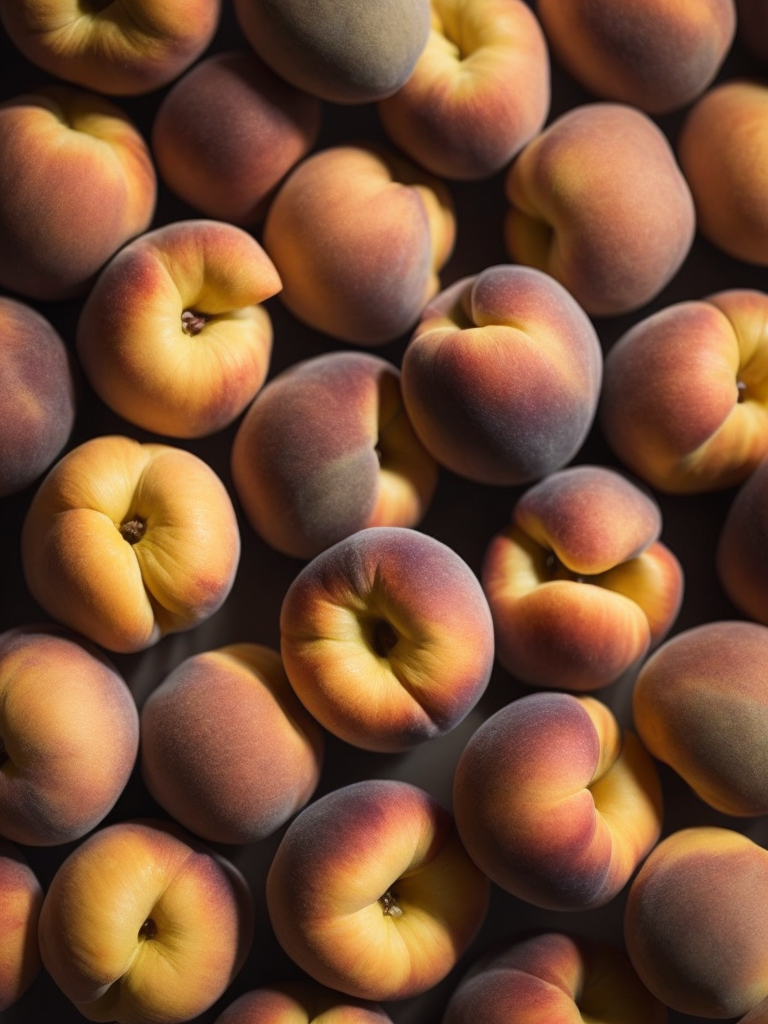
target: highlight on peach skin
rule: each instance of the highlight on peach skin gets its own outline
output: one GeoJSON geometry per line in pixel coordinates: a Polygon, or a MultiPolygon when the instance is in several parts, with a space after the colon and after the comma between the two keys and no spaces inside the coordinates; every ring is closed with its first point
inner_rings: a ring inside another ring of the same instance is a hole
{"type": "Polygon", "coordinates": [[[457,762],[453,792],[454,814],[461,839],[474,862],[503,890],[538,907],[551,910],[586,910],[604,905],[618,895],[658,839],[661,831],[661,785],[652,759],[634,734],[621,728],[609,707],[591,697],[545,692],[519,697],[486,720],[471,737],[457,762]]]}
{"type": "Polygon", "coordinates": [[[662,527],[661,512],[655,500],[619,472],[598,465],[580,465],[557,471],[523,493],[514,506],[511,526],[493,536],[484,556],[481,578],[495,624],[498,661],[512,674],[529,685],[576,691],[596,690],[616,680],[664,638],[676,619],[683,597],[683,569],[675,556],[659,539],[662,527]]]}
{"type": "Polygon", "coordinates": [[[288,678],[301,701],[325,728],[352,745],[382,752],[404,751],[451,730],[466,717],[484,693],[493,667],[494,645],[490,612],[478,580],[464,560],[444,543],[411,529],[379,527],[362,530],[319,554],[295,577],[286,594],[280,614],[281,650],[288,678]]]}
{"type": "Polygon", "coordinates": [[[246,992],[233,1001],[216,1019],[215,1024],[326,1024],[392,1024],[391,1019],[377,1003],[352,998],[311,981],[294,981],[266,986],[246,992]]]}
{"type": "Polygon", "coordinates": [[[43,888],[19,846],[0,839],[0,926],[4,940],[0,946],[0,1013],[18,1001],[39,975],[42,966],[37,938],[39,917],[43,899],[43,888]]]}

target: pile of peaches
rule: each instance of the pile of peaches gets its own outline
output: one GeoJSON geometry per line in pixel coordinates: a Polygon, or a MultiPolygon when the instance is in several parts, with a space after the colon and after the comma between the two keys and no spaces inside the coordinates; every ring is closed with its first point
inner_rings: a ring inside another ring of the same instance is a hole
{"type": "Polygon", "coordinates": [[[91,1021],[151,1024],[665,1024],[711,1020],[768,1021],[768,0],[144,0],[0,0],[0,256],[0,1014],[3,1024],[91,1021]]]}

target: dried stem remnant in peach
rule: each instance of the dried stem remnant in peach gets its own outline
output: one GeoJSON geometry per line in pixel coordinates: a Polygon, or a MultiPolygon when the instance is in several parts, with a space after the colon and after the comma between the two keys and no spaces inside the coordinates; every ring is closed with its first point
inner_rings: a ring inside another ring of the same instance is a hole
{"type": "Polygon", "coordinates": [[[200,333],[208,323],[209,319],[206,315],[192,310],[185,310],[181,315],[182,330],[189,335],[194,336],[200,333]]]}
{"type": "Polygon", "coordinates": [[[158,929],[154,920],[150,917],[145,920],[139,930],[138,937],[143,940],[150,940],[155,938],[158,933],[158,929]]]}
{"type": "Polygon", "coordinates": [[[585,582],[587,578],[585,575],[576,573],[569,569],[557,556],[554,552],[550,552],[546,557],[545,562],[545,567],[551,575],[551,579],[564,579],[580,583],[585,582]]]}
{"type": "Polygon", "coordinates": [[[403,911],[397,902],[396,894],[388,890],[379,898],[378,902],[382,906],[384,915],[388,916],[397,917],[402,916],[403,911]]]}
{"type": "Polygon", "coordinates": [[[398,642],[398,634],[392,625],[386,619],[378,619],[373,622],[371,633],[371,645],[375,653],[380,657],[387,657],[390,652],[398,642]]]}
{"type": "Polygon", "coordinates": [[[146,530],[146,520],[139,516],[135,516],[127,520],[120,525],[119,530],[124,539],[131,545],[136,544],[143,536],[146,530]]]}

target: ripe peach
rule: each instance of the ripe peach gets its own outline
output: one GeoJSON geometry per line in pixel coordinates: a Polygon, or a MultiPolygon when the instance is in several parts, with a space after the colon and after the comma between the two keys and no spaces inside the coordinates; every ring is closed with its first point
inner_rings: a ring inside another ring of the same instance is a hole
{"type": "Polygon", "coordinates": [[[478,580],[460,556],[440,541],[411,529],[378,527],[360,531],[321,553],[298,574],[285,595],[280,616],[281,648],[287,675],[300,700],[326,729],[355,746],[385,752],[403,751],[452,729],[470,712],[482,695],[490,677],[494,656],[493,627],[489,609],[478,580]]]}
{"type": "Polygon", "coordinates": [[[80,637],[53,626],[27,626],[10,629],[0,635],[0,835],[25,845],[48,846],[71,842],[95,827],[112,808],[126,785],[136,760],[139,742],[139,716],[133,697],[119,672],[98,649],[80,637]]]}
{"type": "Polygon", "coordinates": [[[205,436],[228,426],[249,404],[266,379],[272,347],[272,322],[262,303],[280,290],[280,279],[265,252],[249,233],[233,225],[207,220],[176,221],[141,236],[120,250],[101,272],[82,307],[77,329],[77,353],[87,378],[104,402],[127,421],[159,434],[185,438],[205,436]]]}
{"type": "Polygon", "coordinates": [[[718,1018],[740,1017],[768,998],[768,933],[760,909],[768,898],[768,852],[742,834],[724,828],[696,827],[676,831],[660,843],[647,859],[629,889],[625,917],[626,949],[640,978],[652,993],[673,1009],[686,1014],[718,1018]]]}
{"type": "Polygon", "coordinates": [[[366,780],[332,791],[304,808],[289,826],[277,850],[267,876],[266,891],[269,916],[278,941],[289,956],[316,981],[349,995],[368,1000],[401,999],[426,991],[448,975],[475,936],[487,913],[490,886],[487,878],[475,867],[461,844],[451,817],[425,790],[396,780],[366,780]]]}
{"type": "Polygon", "coordinates": [[[391,1019],[378,1004],[346,996],[310,981],[295,981],[261,987],[243,994],[227,1007],[216,1019],[215,1024],[319,1024],[392,1024],[391,1019]]]}
{"type": "Polygon", "coordinates": [[[582,85],[599,97],[627,103],[655,115],[671,112],[695,100],[714,79],[730,48],[736,29],[736,11],[733,0],[567,0],[536,0],[536,9],[556,60],[582,85]]]}
{"type": "Polygon", "coordinates": [[[4,939],[0,945],[0,1012],[4,1011],[21,997],[40,973],[41,963],[37,937],[39,916],[43,900],[43,890],[37,877],[21,851],[13,844],[0,840],[0,931],[4,939]]]}
{"type": "Polygon", "coordinates": [[[323,733],[295,696],[277,653],[255,643],[240,643],[194,655],[181,662],[149,696],[141,710],[141,765],[143,778],[152,797],[181,824],[203,838],[216,843],[254,843],[273,833],[309,800],[319,780],[324,744],[323,733]]]}
{"type": "Polygon", "coordinates": [[[124,653],[146,649],[168,633],[189,629],[211,616],[224,602],[233,584],[240,554],[240,537],[234,508],[222,481],[210,467],[193,453],[162,444],[145,443],[116,434],[94,437],[68,452],[47,474],[30,503],[22,528],[21,552],[24,575],[30,593],[49,615],[109,650],[124,653]]]}
{"type": "Polygon", "coordinates": [[[437,461],[458,474],[483,484],[506,485],[525,483],[559,469],[573,458],[588,434],[597,407],[602,371],[602,348],[590,320],[569,293],[551,277],[533,268],[499,265],[454,283],[426,306],[402,360],[403,400],[418,437],[437,461]]]}
{"type": "Polygon", "coordinates": [[[519,697],[486,720],[471,737],[458,760],[454,781],[454,812],[461,839],[474,862],[502,889],[541,908],[556,910],[585,910],[604,905],[619,893],[661,834],[661,786],[652,760],[633,732],[622,731],[611,711],[595,698],[544,692],[519,697]]]}
{"type": "Polygon", "coordinates": [[[77,402],[75,367],[64,341],[49,321],[29,305],[0,296],[0,466],[0,498],[24,489],[47,470],[66,445],[74,424],[77,402]]]}
{"type": "Polygon", "coordinates": [[[652,119],[634,107],[617,103],[601,102],[578,105],[562,114],[524,148],[512,164],[505,183],[510,206],[505,227],[506,248],[514,261],[545,270],[567,287],[590,315],[619,315],[636,309],[653,299],[678,271],[692,245],[696,224],[692,196],[666,137],[652,119]]]}
{"type": "Polygon", "coordinates": [[[549,54],[541,27],[529,6],[522,0],[432,0],[432,31],[409,79],[393,96],[379,102],[378,110],[387,136],[415,161],[433,173],[446,178],[468,180],[484,179],[501,170],[543,127],[550,107],[549,54]]]}
{"type": "Polygon", "coordinates": [[[671,628],[683,599],[683,571],[674,554],[658,540],[662,525],[660,509],[654,499],[620,474],[603,466],[581,465],[555,472],[522,494],[514,506],[512,525],[491,540],[482,566],[482,581],[494,620],[499,661],[511,673],[530,685],[581,691],[597,689],[613,681],[641,659],[671,628]]]}
{"type": "Polygon", "coordinates": [[[256,224],[265,212],[273,192],[290,169],[314,147],[320,128],[321,114],[320,100],[286,83],[251,51],[218,52],[197,64],[174,84],[157,108],[152,127],[152,149],[161,178],[172,191],[207,216],[244,225],[256,224]]]}
{"type": "Polygon", "coordinates": [[[768,626],[768,458],[765,458],[741,485],[730,505],[720,530],[715,553],[715,562],[717,577],[730,601],[745,615],[768,626]]]}
{"type": "Polygon", "coordinates": [[[121,245],[150,226],[156,200],[156,176],[147,144],[128,116],[112,102],[93,93],[57,84],[0,103],[0,179],[14,184],[0,193],[0,286],[34,299],[59,300],[84,293],[101,267],[121,245]]]}
{"type": "Polygon", "coordinates": [[[341,145],[316,152],[293,169],[271,203],[264,226],[264,246],[276,266],[284,286],[280,297],[290,312],[315,329],[345,341],[371,346],[394,340],[413,326],[426,302],[439,290],[438,273],[452,251],[455,228],[452,201],[445,185],[399,155],[376,147],[341,145]]]}
{"type": "Polygon", "coordinates": [[[269,545],[296,558],[310,558],[332,544],[367,526],[415,526],[426,512],[437,482],[437,466],[415,436],[402,404],[399,371],[392,364],[370,353],[333,352],[295,363],[266,385],[248,409],[239,427],[232,446],[231,465],[234,484],[249,523],[269,545]]]}

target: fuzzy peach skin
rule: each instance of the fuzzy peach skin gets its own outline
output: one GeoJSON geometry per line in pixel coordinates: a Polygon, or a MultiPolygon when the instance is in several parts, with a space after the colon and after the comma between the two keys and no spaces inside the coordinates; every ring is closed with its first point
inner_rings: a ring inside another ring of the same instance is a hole
{"type": "Polygon", "coordinates": [[[308,559],[350,534],[369,526],[416,526],[428,509],[437,483],[437,465],[415,436],[402,404],[399,369],[373,354],[359,352],[331,352],[293,364],[265,386],[248,409],[236,433],[230,454],[233,481],[248,523],[270,546],[293,557],[308,559]]]}
{"type": "Polygon", "coordinates": [[[481,578],[494,621],[498,661],[512,674],[530,685],[575,691],[595,690],[617,679],[663,639],[677,617],[683,598],[683,569],[675,556],[659,539],[663,522],[657,501],[618,472],[598,465],[580,465],[555,472],[523,493],[514,506],[511,526],[495,535],[486,549],[481,578]]]}
{"type": "Polygon", "coordinates": [[[236,50],[214,54],[199,63],[176,82],[157,107],[152,126],[152,149],[161,179],[176,194],[205,215],[245,226],[261,221],[274,191],[290,169],[314,147],[321,125],[321,101],[279,78],[252,51],[236,50]]]}
{"type": "Polygon", "coordinates": [[[651,754],[672,767],[707,804],[729,815],[754,816],[768,813],[768,697],[765,693],[764,667],[768,654],[768,627],[757,623],[727,620],[707,623],[687,630],[666,641],[642,666],[633,689],[634,720],[638,733],[651,754]]]}
{"type": "Polygon", "coordinates": [[[394,152],[370,146],[338,145],[313,154],[293,168],[272,201],[264,224],[263,244],[276,266],[284,285],[280,298],[293,314],[313,328],[343,341],[372,346],[394,340],[413,326],[427,301],[439,291],[439,273],[454,248],[455,222],[452,200],[445,184],[394,152]]]}
{"type": "Polygon", "coordinates": [[[427,305],[402,358],[402,390],[406,410],[421,441],[438,462],[460,475],[484,484],[511,485],[529,482],[562,467],[574,457],[589,432],[597,408],[602,374],[602,348],[591,321],[570,294],[551,276],[532,268],[500,264],[452,284],[427,305]]]}
{"type": "Polygon", "coordinates": [[[667,1024],[668,1010],[642,985],[625,952],[606,943],[563,932],[543,932],[497,945],[474,962],[455,988],[447,1004],[441,1024],[540,1024],[579,1024],[598,1021],[602,1024],[667,1024]]]}
{"type": "Polygon", "coordinates": [[[582,104],[560,115],[521,151],[506,176],[506,194],[511,205],[505,224],[505,243],[513,261],[545,270],[567,287],[590,315],[601,316],[628,313],[651,301],[676,274],[693,243],[696,224],[692,196],[667,139],[655,122],[636,108],[623,104],[599,102],[582,104]]]}
{"type": "Polygon", "coordinates": [[[594,698],[563,693],[540,692],[518,698],[485,721],[471,737],[457,763],[453,789],[454,812],[461,839],[477,866],[505,891],[536,906],[551,910],[587,910],[606,904],[617,895],[659,838],[661,823],[661,787],[653,761],[634,734],[621,729],[609,708],[594,698]]]}
{"type": "Polygon", "coordinates": [[[16,627],[0,634],[0,835],[29,846],[52,846],[76,840],[96,826],[113,807],[129,779],[137,757],[139,742],[139,716],[132,694],[114,665],[93,645],[78,636],[55,626],[16,627]]]}
{"type": "Polygon", "coordinates": [[[736,29],[736,11],[733,0],[568,0],[536,0],[535,7],[556,60],[583,86],[597,96],[630,104],[654,115],[665,114],[691,103],[708,87],[718,72],[732,44],[736,29]]]}
{"type": "Polygon", "coordinates": [[[64,448],[73,429],[78,402],[77,371],[69,350],[60,335],[47,318],[27,304],[0,295],[0,498],[21,491],[46,471],[64,448]]]}
{"type": "Polygon", "coordinates": [[[372,102],[396,91],[408,78],[427,41],[430,15],[429,0],[380,0],[375,4],[361,4],[354,0],[235,0],[234,9],[241,31],[256,53],[270,65],[276,73],[295,86],[332,103],[357,104],[372,102]]]}
{"type": "Polygon", "coordinates": [[[728,598],[744,616],[768,626],[768,459],[766,457],[740,486],[729,507],[719,533],[715,553],[715,565],[717,577],[728,598]]]}
{"type": "Polygon", "coordinates": [[[130,118],[117,105],[93,93],[57,84],[0,103],[0,180],[9,184],[0,191],[0,286],[32,299],[57,300],[85,293],[99,269],[126,241],[145,230],[153,218],[156,196],[156,176],[147,144],[130,118]]]}
{"type": "Polygon", "coordinates": [[[492,618],[478,579],[460,556],[444,543],[409,528],[381,527],[361,530],[318,555],[296,576],[285,595],[280,614],[281,649],[287,675],[300,700],[326,729],[352,745],[383,752],[401,752],[451,730],[470,712],[485,691],[493,667],[494,647],[492,618]]]}
{"type": "Polygon", "coordinates": [[[295,981],[266,986],[246,992],[229,1005],[216,1019],[215,1024],[392,1024],[391,1019],[378,1004],[346,996],[310,981],[295,981]]]}
{"type": "Polygon", "coordinates": [[[239,643],[194,655],[178,664],[145,701],[141,711],[141,771],[149,793],[177,821],[204,839],[218,843],[254,843],[272,834],[310,799],[319,781],[324,745],[323,732],[302,706],[290,686],[278,652],[254,643],[239,643]]]}
{"type": "Polygon", "coordinates": [[[100,93],[123,95],[146,93],[169,83],[197,59],[211,42],[219,20],[221,0],[165,0],[162,4],[147,0],[119,0],[115,3],[84,4],[74,0],[0,0],[0,18],[10,38],[25,57],[52,75],[100,93]]]}
{"type": "Polygon", "coordinates": [[[13,844],[0,840],[0,929],[3,939],[0,949],[0,1012],[4,1011],[19,999],[34,981],[42,968],[37,937],[39,916],[43,900],[43,890],[37,877],[20,849],[13,844]]]}
{"type": "Polygon", "coordinates": [[[768,83],[759,79],[731,79],[709,89],[695,104],[688,113],[678,135],[677,150],[679,160],[695,201],[698,228],[703,236],[731,257],[753,264],[768,265],[768,183],[764,169],[768,160],[768,83]]]}
{"type": "Polygon", "coordinates": [[[206,463],[192,453],[163,444],[143,443],[118,434],[95,437],[67,453],[48,473],[32,499],[22,527],[21,544],[22,565],[27,586],[33,597],[49,615],[109,650],[124,653],[146,649],[168,633],[190,629],[211,616],[223,604],[233,584],[240,553],[240,537],[234,508],[222,481],[206,463]]]}
{"type": "Polygon", "coordinates": [[[747,837],[728,828],[696,827],[673,832],[656,847],[640,870],[629,890],[624,921],[626,948],[636,970],[648,989],[672,1009],[687,1014],[720,1019],[741,1016],[768,998],[768,937],[764,918],[760,911],[768,897],[768,852],[747,837]]]}
{"type": "Polygon", "coordinates": [[[125,821],[98,830],[81,843],[58,868],[46,894],[40,917],[39,939],[43,965],[64,994],[87,1020],[127,1024],[175,1024],[200,1015],[222,995],[245,962],[253,937],[253,910],[251,894],[241,873],[226,859],[192,838],[174,824],[146,819],[125,821]]]}
{"type": "Polygon", "coordinates": [[[161,435],[185,438],[206,436],[227,427],[250,403],[267,378],[272,346],[272,321],[262,303],[279,291],[282,284],[273,265],[258,242],[248,232],[224,222],[194,219],[170,223],[137,238],[119,251],[101,272],[82,306],[77,328],[77,351],[81,366],[94,390],[111,409],[130,422],[161,435]]]}
{"type": "Polygon", "coordinates": [[[430,36],[409,80],[392,96],[379,102],[378,111],[387,136],[415,161],[433,173],[449,179],[476,180],[492,176],[509,163],[519,150],[543,128],[550,106],[549,54],[541,27],[529,6],[520,0],[433,0],[430,36]]]}
{"type": "Polygon", "coordinates": [[[408,998],[430,989],[449,973],[477,934],[488,909],[490,884],[469,858],[458,837],[452,817],[425,790],[396,780],[364,780],[333,791],[307,806],[288,827],[267,874],[266,893],[269,916],[278,941],[288,955],[316,981],[349,995],[375,1001],[408,998]]]}
{"type": "Polygon", "coordinates": [[[716,293],[701,300],[685,300],[654,312],[629,328],[607,353],[599,411],[600,427],[607,442],[624,464],[659,491],[688,495],[732,486],[746,479],[768,452],[768,293],[747,289],[733,289],[716,293]],[[680,383],[680,366],[685,365],[684,388],[680,383]]]}

